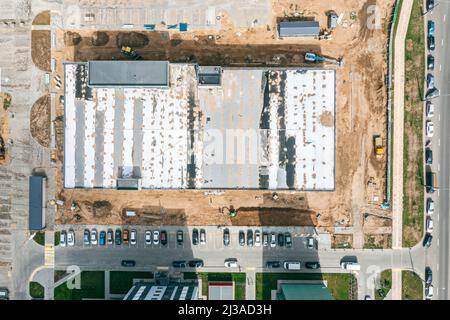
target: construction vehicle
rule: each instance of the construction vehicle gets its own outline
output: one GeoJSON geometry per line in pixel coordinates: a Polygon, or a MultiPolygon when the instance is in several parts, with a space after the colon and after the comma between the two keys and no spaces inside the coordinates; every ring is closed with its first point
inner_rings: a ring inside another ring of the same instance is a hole
{"type": "Polygon", "coordinates": [[[322,57],[317,54],[313,53],[306,53],[305,56],[305,61],[308,62],[312,62],[316,63],[322,61],[338,64],[340,66],[344,65],[343,64],[342,58],[338,60],[329,58],[322,57]]]}
{"type": "Polygon", "coordinates": [[[133,59],[134,60],[141,60],[142,58],[135,50],[128,46],[122,46],[121,51],[121,53],[128,57],[133,59]]]}
{"type": "Polygon", "coordinates": [[[384,157],[385,150],[384,149],[383,142],[381,137],[377,135],[378,136],[374,136],[374,145],[375,155],[377,160],[382,160],[384,157]]]}

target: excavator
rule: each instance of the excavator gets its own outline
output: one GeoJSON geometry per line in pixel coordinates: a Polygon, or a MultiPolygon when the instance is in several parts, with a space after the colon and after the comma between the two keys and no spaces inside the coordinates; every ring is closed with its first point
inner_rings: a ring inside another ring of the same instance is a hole
{"type": "Polygon", "coordinates": [[[336,59],[326,58],[314,53],[306,53],[305,56],[305,61],[308,62],[312,62],[316,63],[322,61],[333,63],[338,65],[341,66],[343,65],[343,60],[341,59],[336,59]]]}

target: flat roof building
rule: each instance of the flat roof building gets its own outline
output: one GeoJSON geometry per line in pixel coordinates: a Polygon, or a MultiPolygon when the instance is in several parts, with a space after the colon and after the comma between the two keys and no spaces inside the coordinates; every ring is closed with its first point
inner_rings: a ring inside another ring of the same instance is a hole
{"type": "Polygon", "coordinates": [[[280,283],[280,290],[277,296],[278,300],[336,300],[324,283],[280,283]]]}
{"type": "Polygon", "coordinates": [[[234,287],[233,282],[223,281],[215,281],[213,282],[208,282],[208,300],[234,300],[234,287]]]}
{"type": "Polygon", "coordinates": [[[30,176],[29,179],[29,231],[38,231],[44,229],[46,225],[45,218],[45,178],[40,176],[30,176]]]}
{"type": "Polygon", "coordinates": [[[320,27],[319,22],[315,21],[287,21],[283,22],[280,22],[278,26],[279,30],[279,35],[281,38],[290,37],[318,37],[320,32],[320,27]]]}

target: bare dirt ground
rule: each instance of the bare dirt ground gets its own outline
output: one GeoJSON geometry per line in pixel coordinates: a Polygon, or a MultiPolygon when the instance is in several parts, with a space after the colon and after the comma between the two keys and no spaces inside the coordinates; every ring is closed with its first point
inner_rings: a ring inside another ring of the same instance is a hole
{"type": "Polygon", "coordinates": [[[33,63],[40,69],[44,71],[51,72],[51,32],[47,30],[32,30],[32,35],[31,54],[33,63]]]}
{"type": "MultiPolygon", "coordinates": [[[[109,190],[61,190],[60,196],[67,200],[65,208],[60,208],[57,220],[62,223],[76,221],[74,211],[70,210],[71,202],[75,201],[80,208],[78,222],[122,223],[126,221],[122,215],[123,208],[131,207],[144,214],[148,212],[151,217],[137,220],[142,223],[158,223],[174,224],[183,221],[188,224],[269,224],[288,225],[313,224],[333,233],[335,226],[352,226],[355,222],[355,217],[362,217],[364,213],[380,205],[384,198],[386,162],[374,159],[373,136],[380,134],[386,144],[386,64],[387,26],[393,1],[370,1],[350,0],[332,5],[328,2],[307,0],[301,1],[274,1],[272,26],[236,30],[226,15],[221,18],[222,29],[217,32],[190,32],[180,33],[168,31],[130,33],[81,31],[70,34],[60,34],[67,46],[62,55],[65,61],[84,61],[98,59],[125,59],[120,53],[120,45],[132,45],[144,59],[167,60],[174,62],[196,62],[207,65],[244,66],[305,66],[303,57],[305,52],[314,52],[325,56],[344,59],[344,66],[338,67],[328,64],[323,66],[336,68],[337,73],[336,116],[336,192],[279,192],[289,200],[278,202],[275,206],[286,209],[273,210],[275,204],[270,202],[271,194],[266,191],[227,191],[220,195],[207,195],[198,191],[158,191],[124,192],[109,190]],[[325,13],[331,9],[344,16],[330,40],[306,39],[277,39],[276,24],[279,18],[297,16],[308,18],[313,17],[325,28],[327,24],[325,13]],[[106,219],[94,217],[90,204],[100,200],[111,202],[111,211],[106,219]],[[381,25],[374,30],[368,29],[366,23],[370,18],[367,13],[369,5],[377,4],[381,25]],[[230,205],[239,208],[237,217],[231,219],[219,210],[230,205]]],[[[356,219],[359,230],[366,226],[362,218],[356,219]]],[[[356,246],[363,246],[364,237],[356,246]]],[[[322,121],[327,122],[328,118],[324,114],[322,121]]]]}
{"type": "Polygon", "coordinates": [[[38,99],[34,104],[31,110],[30,123],[30,128],[31,134],[36,141],[40,144],[45,147],[50,147],[50,123],[51,119],[50,110],[50,96],[51,95],[47,94],[38,99]]]}
{"type": "Polygon", "coordinates": [[[9,122],[8,111],[5,109],[4,104],[5,94],[1,93],[0,94],[0,147],[4,153],[4,160],[2,156],[1,158],[0,156],[0,165],[4,165],[8,163],[9,159],[5,145],[7,143],[9,135],[9,122]]]}
{"type": "Polygon", "coordinates": [[[43,11],[36,15],[32,23],[32,25],[50,25],[50,11],[48,10],[44,11],[43,11]]]}

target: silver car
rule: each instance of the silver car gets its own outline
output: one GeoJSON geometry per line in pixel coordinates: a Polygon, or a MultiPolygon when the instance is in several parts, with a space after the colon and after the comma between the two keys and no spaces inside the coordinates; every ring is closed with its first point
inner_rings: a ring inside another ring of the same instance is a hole
{"type": "Polygon", "coordinates": [[[276,235],[273,231],[270,235],[270,247],[276,247],[276,235]]]}
{"type": "Polygon", "coordinates": [[[75,235],[73,230],[71,229],[70,229],[67,234],[67,242],[68,246],[74,246],[75,244],[75,235]]]}
{"type": "Polygon", "coordinates": [[[98,243],[98,234],[96,229],[92,229],[91,234],[91,244],[93,245],[97,245],[98,243]]]}
{"type": "Polygon", "coordinates": [[[130,244],[132,245],[136,245],[137,241],[137,233],[136,229],[132,229],[130,235],[130,244]]]}
{"type": "Polygon", "coordinates": [[[60,245],[61,247],[65,247],[67,244],[66,240],[67,236],[66,231],[64,230],[60,232],[60,245]]]}
{"type": "Polygon", "coordinates": [[[155,245],[159,244],[159,232],[160,231],[156,230],[154,231],[153,232],[153,244],[155,245]]]}
{"type": "Polygon", "coordinates": [[[254,232],[255,238],[255,246],[259,247],[260,245],[261,247],[261,235],[260,230],[255,230],[255,234],[254,232]]]}

